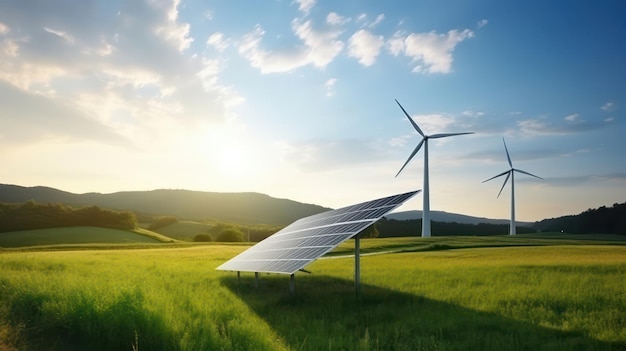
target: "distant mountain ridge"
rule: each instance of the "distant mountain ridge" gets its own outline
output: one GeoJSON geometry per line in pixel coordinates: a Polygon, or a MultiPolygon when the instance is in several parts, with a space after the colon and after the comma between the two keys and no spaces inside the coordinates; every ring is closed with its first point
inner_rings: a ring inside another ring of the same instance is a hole
{"type": "Polygon", "coordinates": [[[210,219],[243,223],[260,223],[274,225],[287,225],[300,218],[323,212],[330,209],[318,205],[301,203],[293,200],[274,198],[264,194],[256,193],[224,193],[166,189],[147,191],[129,191],[106,194],[98,193],[76,194],[44,186],[26,187],[16,185],[0,184],[0,202],[13,203],[21,203],[31,200],[42,203],[60,203],[76,206],[94,206],[118,210],[127,210],[142,214],[175,216],[181,219],[199,220],[210,219]]]}
{"type": "MultiPolygon", "coordinates": [[[[107,194],[97,193],[76,194],[44,186],[26,187],[16,185],[0,184],[0,202],[13,203],[21,203],[31,200],[42,203],[61,203],[76,206],[97,206],[103,208],[132,211],[139,214],[175,216],[183,220],[199,220],[210,219],[248,224],[287,225],[298,219],[329,210],[331,208],[284,199],[274,198],[268,195],[250,192],[244,193],[223,193],[165,189],[146,191],[130,191],[107,194]]],[[[541,231],[558,231],[563,230],[575,233],[581,233],[601,231],[613,233],[626,234],[626,204],[614,204],[612,208],[601,207],[596,210],[591,209],[579,214],[548,219],[538,222],[517,222],[517,226],[529,226],[541,231]]],[[[493,219],[436,211],[431,211],[431,219],[436,222],[467,224],[509,224],[509,219],[493,219]]],[[[385,218],[401,220],[421,219],[421,211],[405,211],[388,214],[385,218]]]]}
{"type": "MultiPolygon", "coordinates": [[[[509,224],[509,219],[493,219],[482,217],[477,217],[453,213],[449,213],[444,211],[434,211],[430,211],[432,221],[449,223],[472,224],[476,225],[481,223],[494,224],[509,224]]],[[[389,219],[402,220],[413,220],[422,218],[422,211],[418,210],[413,210],[409,211],[405,211],[393,213],[384,216],[389,219]]],[[[523,222],[517,221],[517,226],[531,226],[534,222],[523,222]]]]}

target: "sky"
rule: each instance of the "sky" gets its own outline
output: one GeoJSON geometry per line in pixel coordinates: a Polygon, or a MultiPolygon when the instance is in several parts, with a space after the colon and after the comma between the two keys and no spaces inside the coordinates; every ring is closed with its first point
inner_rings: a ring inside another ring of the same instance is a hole
{"type": "MultiPolygon", "coordinates": [[[[27,186],[47,186],[75,193],[175,189],[221,192],[252,192],[335,208],[422,188],[424,150],[420,151],[396,178],[396,174],[421,139],[394,100],[398,100],[426,134],[464,132],[475,134],[429,140],[430,208],[436,210],[493,218],[510,217],[510,183],[497,198],[503,179],[481,182],[509,169],[503,144],[504,137],[514,166],[543,178],[515,175],[517,220],[533,221],[566,215],[626,201],[626,3],[620,0],[559,2],[539,0],[483,1],[268,0],[264,1],[106,0],[2,0],[0,12],[0,183],[27,186]]],[[[423,201],[418,194],[399,210],[421,210],[423,201]]]]}

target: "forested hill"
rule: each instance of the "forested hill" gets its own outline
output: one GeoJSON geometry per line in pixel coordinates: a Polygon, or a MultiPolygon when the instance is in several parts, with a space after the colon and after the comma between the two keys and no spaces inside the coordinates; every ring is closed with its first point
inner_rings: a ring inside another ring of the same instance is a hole
{"type": "Polygon", "coordinates": [[[590,209],[579,214],[548,219],[543,220],[534,224],[533,228],[542,231],[556,232],[561,230],[568,233],[603,233],[626,234],[626,202],[621,204],[615,204],[611,207],[607,207],[603,206],[596,209],[590,209]]]}
{"type": "Polygon", "coordinates": [[[223,193],[182,190],[163,190],[119,192],[108,194],[94,193],[76,194],[47,187],[25,187],[14,185],[0,184],[0,202],[11,203],[21,203],[31,200],[41,203],[60,203],[77,206],[96,206],[119,210],[127,210],[140,214],[176,216],[181,219],[197,220],[210,219],[243,223],[261,223],[275,225],[286,225],[300,218],[329,210],[319,205],[306,204],[286,199],[279,199],[258,193],[223,193]]]}

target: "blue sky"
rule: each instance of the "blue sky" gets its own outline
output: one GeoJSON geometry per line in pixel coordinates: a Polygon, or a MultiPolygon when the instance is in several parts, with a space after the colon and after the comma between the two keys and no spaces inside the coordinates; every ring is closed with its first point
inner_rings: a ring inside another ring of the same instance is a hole
{"type": "MultiPolygon", "coordinates": [[[[431,209],[495,218],[508,218],[510,191],[496,197],[502,181],[480,182],[508,169],[501,138],[505,137],[514,165],[545,179],[516,176],[517,219],[529,221],[577,213],[590,208],[626,201],[625,113],[626,98],[626,4],[622,1],[471,1],[182,1],[168,0],[124,1],[1,1],[0,20],[0,182],[26,186],[45,185],[77,193],[170,188],[226,192],[252,191],[335,208],[380,197],[422,188],[422,150],[396,179],[395,175],[420,139],[393,99],[397,99],[427,134],[470,131],[476,133],[429,142],[431,209]]],[[[400,209],[422,209],[419,194],[400,209]]]]}

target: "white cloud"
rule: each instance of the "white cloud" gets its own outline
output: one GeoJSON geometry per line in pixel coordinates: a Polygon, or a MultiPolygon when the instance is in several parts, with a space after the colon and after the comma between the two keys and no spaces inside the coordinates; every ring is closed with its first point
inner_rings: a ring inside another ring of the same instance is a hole
{"type": "Polygon", "coordinates": [[[613,111],[615,107],[615,106],[613,102],[606,102],[605,104],[601,106],[601,109],[605,111],[613,111]]]}
{"type": "Polygon", "coordinates": [[[370,66],[374,64],[382,46],[384,45],[384,41],[383,37],[374,35],[368,31],[361,29],[349,38],[349,56],[357,58],[360,63],[365,66],[370,66]]]}
{"type": "Polygon", "coordinates": [[[337,78],[331,78],[327,80],[324,85],[326,89],[326,96],[329,97],[333,96],[334,94],[334,86],[335,86],[337,82],[337,78]]]}
{"type": "Polygon", "coordinates": [[[345,23],[349,22],[349,19],[339,15],[338,14],[334,12],[330,12],[326,17],[326,21],[328,24],[336,26],[345,24],[345,23]]]}
{"type": "Polygon", "coordinates": [[[395,33],[394,34],[386,43],[387,49],[392,55],[397,56],[402,53],[405,49],[405,33],[401,31],[399,31],[395,33]]]}
{"type": "Polygon", "coordinates": [[[614,121],[616,119],[613,117],[609,117],[605,119],[604,118],[604,122],[610,123],[614,121]]]}
{"type": "Polygon", "coordinates": [[[303,50],[287,50],[279,52],[275,51],[267,51],[262,49],[260,44],[265,33],[261,26],[257,25],[253,31],[246,34],[242,39],[239,49],[239,53],[249,61],[252,66],[258,69],[263,73],[288,72],[310,63],[307,57],[307,53],[303,50]]]}
{"type": "Polygon", "coordinates": [[[316,2],[316,0],[295,0],[293,1],[299,5],[299,11],[301,11],[304,15],[308,15],[313,7],[315,6],[316,2]]]}
{"type": "Polygon", "coordinates": [[[302,24],[299,19],[292,20],[292,30],[304,45],[281,51],[269,51],[262,49],[260,44],[265,33],[261,26],[257,25],[253,31],[245,35],[239,47],[240,54],[250,61],[251,65],[264,73],[288,72],[303,66],[311,64],[316,67],[321,68],[325,67],[342,51],[344,44],[338,38],[341,32],[337,29],[331,28],[325,31],[320,31],[313,29],[312,23],[309,19],[302,24]]]}
{"type": "Polygon", "coordinates": [[[211,35],[207,40],[207,45],[210,45],[220,52],[222,52],[230,46],[230,40],[228,39],[224,39],[223,33],[219,32],[217,32],[211,35]]]}
{"type": "Polygon", "coordinates": [[[178,6],[181,0],[173,0],[171,1],[166,1],[159,3],[152,2],[152,5],[165,12],[166,21],[164,21],[154,28],[155,34],[159,35],[164,39],[173,43],[181,52],[188,48],[193,40],[193,38],[189,37],[190,29],[190,23],[178,23],[178,6]]]}
{"type": "Polygon", "coordinates": [[[221,85],[218,78],[220,67],[215,62],[184,54],[192,39],[189,34],[190,25],[179,20],[177,7],[180,3],[175,0],[121,3],[116,15],[105,17],[87,2],[61,3],[47,11],[35,11],[23,2],[0,2],[0,13],[12,13],[3,23],[4,32],[0,38],[0,82],[13,98],[11,104],[5,103],[4,110],[10,109],[13,113],[0,115],[0,126],[17,114],[33,125],[49,126],[45,134],[38,134],[38,128],[0,127],[0,143],[14,136],[25,143],[34,140],[61,139],[67,142],[88,138],[106,143],[118,143],[122,140],[132,140],[135,145],[154,145],[159,136],[211,121],[219,122],[228,117],[228,106],[241,100],[232,89],[221,85]],[[81,133],[79,126],[84,126],[90,133],[81,133]],[[97,129],[107,130],[106,139],[97,129]]]}
{"type": "Polygon", "coordinates": [[[418,124],[424,133],[429,134],[434,134],[444,132],[451,132],[446,130],[448,126],[449,126],[455,123],[455,118],[450,115],[435,113],[431,114],[412,115],[413,120],[418,124]]]}
{"type": "Polygon", "coordinates": [[[538,117],[533,119],[521,120],[516,122],[519,128],[519,132],[523,135],[557,135],[572,134],[585,133],[607,127],[606,123],[603,123],[599,121],[588,121],[581,119],[578,114],[567,115],[563,120],[563,124],[560,120],[552,120],[546,116],[538,117]]]}
{"type": "Polygon", "coordinates": [[[9,27],[3,23],[1,21],[0,24],[0,35],[3,35],[9,32],[9,27]]]}
{"type": "Polygon", "coordinates": [[[478,24],[478,28],[481,28],[488,24],[488,20],[484,19],[483,19],[479,21],[478,20],[477,26],[478,24]]]}
{"type": "Polygon", "coordinates": [[[374,27],[381,23],[384,20],[385,16],[384,14],[379,14],[373,22],[369,24],[369,27],[373,28],[374,27]]]}
{"type": "Polygon", "coordinates": [[[405,38],[402,47],[398,41],[399,37],[395,35],[388,44],[389,51],[395,55],[399,54],[401,49],[406,56],[411,57],[414,64],[413,72],[424,73],[449,73],[451,70],[451,65],[453,60],[452,53],[457,45],[466,39],[473,37],[474,33],[467,29],[462,31],[452,30],[445,34],[438,34],[434,31],[426,33],[414,33],[410,34],[405,38]]]}
{"type": "Polygon", "coordinates": [[[472,117],[479,117],[485,115],[485,113],[483,112],[477,111],[465,110],[467,111],[463,111],[462,114],[463,116],[472,117]]]}
{"type": "Polygon", "coordinates": [[[75,43],[74,42],[74,38],[69,34],[65,32],[60,30],[56,30],[45,27],[43,29],[47,32],[55,35],[63,39],[67,42],[71,44],[75,43]]]}
{"type": "Polygon", "coordinates": [[[305,44],[308,48],[308,56],[313,64],[317,67],[324,67],[336,57],[343,48],[343,42],[337,39],[341,33],[341,31],[334,29],[330,29],[326,31],[317,31],[312,28],[312,23],[310,20],[302,23],[295,19],[292,24],[294,32],[305,44]]]}
{"type": "Polygon", "coordinates": [[[541,121],[536,119],[532,119],[528,120],[522,120],[517,122],[517,124],[520,129],[521,134],[529,135],[544,134],[552,134],[548,132],[549,125],[545,121],[541,121]]]}
{"type": "Polygon", "coordinates": [[[372,22],[368,21],[368,16],[366,13],[362,13],[358,15],[356,19],[358,23],[362,23],[362,27],[374,28],[384,20],[385,16],[384,14],[380,14],[376,16],[376,17],[372,22]]]}

